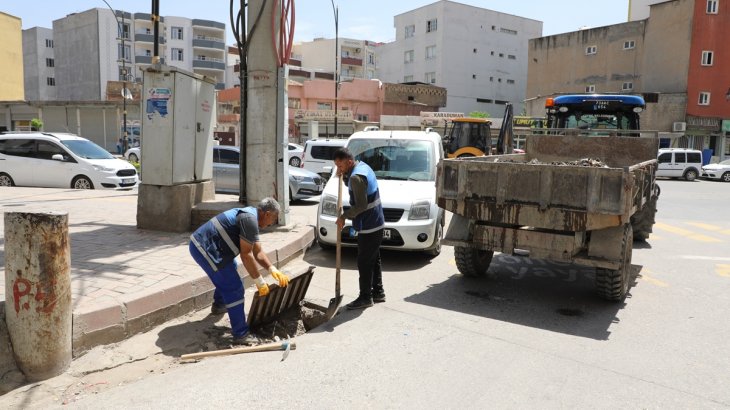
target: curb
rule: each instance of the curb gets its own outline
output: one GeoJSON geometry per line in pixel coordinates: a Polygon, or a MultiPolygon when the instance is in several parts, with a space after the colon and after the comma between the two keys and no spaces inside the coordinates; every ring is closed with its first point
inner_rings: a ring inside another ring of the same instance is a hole
{"type": "MultiPolygon", "coordinates": [[[[134,295],[127,300],[119,301],[109,298],[109,303],[100,309],[84,312],[74,311],[72,335],[73,356],[77,357],[95,346],[119,342],[134,335],[151,329],[161,324],[194,311],[208,307],[212,302],[213,286],[208,277],[201,274],[200,278],[185,281],[157,289],[149,289],[142,293],[134,295]]],[[[315,239],[315,228],[309,224],[300,227],[286,242],[271,250],[267,255],[272,262],[278,266],[282,265],[294,259],[311,246],[315,239]]]]}

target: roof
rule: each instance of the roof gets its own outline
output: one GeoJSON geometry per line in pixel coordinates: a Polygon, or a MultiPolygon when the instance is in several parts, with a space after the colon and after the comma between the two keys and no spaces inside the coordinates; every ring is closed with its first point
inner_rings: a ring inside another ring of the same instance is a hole
{"type": "Polygon", "coordinates": [[[633,95],[609,94],[578,94],[576,95],[564,95],[558,96],[553,99],[555,105],[568,104],[574,104],[583,103],[587,101],[618,101],[628,105],[645,106],[645,102],[643,98],[639,96],[633,95]]]}

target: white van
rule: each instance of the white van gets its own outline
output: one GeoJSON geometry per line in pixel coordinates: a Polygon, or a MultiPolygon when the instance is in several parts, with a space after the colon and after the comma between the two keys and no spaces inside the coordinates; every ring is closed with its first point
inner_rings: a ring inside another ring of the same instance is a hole
{"type": "Polygon", "coordinates": [[[694,181],[701,173],[702,165],[702,152],[698,150],[683,148],[665,148],[659,149],[658,158],[658,166],[656,174],[657,177],[678,178],[683,178],[689,181],[694,181]]]}
{"type": "Polygon", "coordinates": [[[305,141],[304,150],[300,167],[312,172],[318,174],[326,180],[328,179],[334,166],[333,157],[334,152],[339,148],[344,147],[347,141],[346,139],[315,139],[305,141]]]}
{"type": "Polygon", "coordinates": [[[23,186],[84,189],[132,189],[138,182],[138,176],[135,167],[126,161],[118,159],[96,144],[86,139],[72,134],[60,133],[34,132],[30,133],[8,133],[0,134],[0,186],[23,186]]]}
{"type": "MultiPolygon", "coordinates": [[[[435,182],[437,164],[443,157],[442,139],[438,133],[421,131],[364,131],[353,134],[347,141],[346,147],[351,151],[356,160],[364,161],[373,169],[378,181],[381,203],[384,210],[385,224],[382,248],[395,250],[422,251],[433,257],[440,253],[444,222],[444,211],[437,206],[435,182]]],[[[322,247],[336,246],[338,230],[336,226],[338,178],[333,176],[328,182],[320,198],[317,223],[317,240],[322,247]]],[[[347,220],[344,229],[340,232],[343,246],[357,246],[357,237],[351,229],[352,221],[347,220]]],[[[347,188],[343,187],[343,207],[349,207],[349,197],[347,188]]]]}

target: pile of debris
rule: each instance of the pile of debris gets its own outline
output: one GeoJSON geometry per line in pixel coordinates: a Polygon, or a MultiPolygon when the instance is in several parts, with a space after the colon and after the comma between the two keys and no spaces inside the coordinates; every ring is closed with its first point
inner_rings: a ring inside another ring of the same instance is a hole
{"type": "Polygon", "coordinates": [[[494,162],[520,163],[524,164],[537,165],[545,165],[568,166],[593,167],[602,168],[609,168],[609,166],[599,159],[593,158],[585,158],[573,161],[563,161],[543,162],[535,158],[531,160],[526,162],[510,159],[498,159],[494,162]]]}

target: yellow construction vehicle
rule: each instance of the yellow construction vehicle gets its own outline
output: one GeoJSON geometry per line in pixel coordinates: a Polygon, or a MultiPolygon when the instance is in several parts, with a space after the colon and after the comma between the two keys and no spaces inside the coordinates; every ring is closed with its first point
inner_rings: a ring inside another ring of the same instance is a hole
{"type": "Polygon", "coordinates": [[[447,123],[444,135],[444,150],[447,158],[472,157],[477,156],[490,155],[491,145],[491,121],[485,118],[476,118],[465,117],[461,118],[454,118],[447,123]]]}

